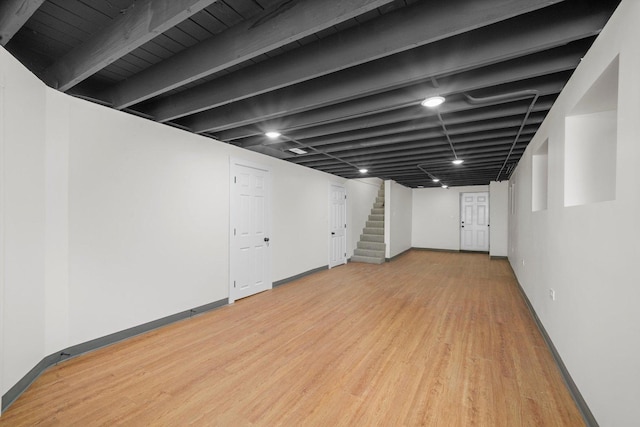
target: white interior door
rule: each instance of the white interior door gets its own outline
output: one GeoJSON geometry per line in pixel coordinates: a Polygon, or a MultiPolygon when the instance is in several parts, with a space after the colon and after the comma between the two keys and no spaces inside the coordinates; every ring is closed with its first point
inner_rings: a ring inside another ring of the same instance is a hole
{"type": "Polygon", "coordinates": [[[330,184],[330,213],[329,217],[330,229],[330,241],[329,268],[346,263],[346,188],[340,185],[330,184]]]}
{"type": "Polygon", "coordinates": [[[272,284],[270,272],[270,187],[270,174],[267,168],[232,159],[231,163],[230,214],[230,290],[229,302],[255,294],[272,288],[272,284]]]}
{"type": "Polygon", "coordinates": [[[489,252],[489,194],[485,192],[477,193],[461,193],[461,250],[489,252]]]}

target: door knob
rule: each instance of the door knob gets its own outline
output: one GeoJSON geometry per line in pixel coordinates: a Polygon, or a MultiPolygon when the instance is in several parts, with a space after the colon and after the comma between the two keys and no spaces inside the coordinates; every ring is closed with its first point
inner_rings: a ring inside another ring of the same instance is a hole
{"type": "Polygon", "coordinates": [[[270,241],[269,237],[265,237],[264,240],[265,242],[269,242],[270,241]]]}
{"type": "Polygon", "coordinates": [[[335,232],[331,232],[331,235],[335,235],[335,232]]]}

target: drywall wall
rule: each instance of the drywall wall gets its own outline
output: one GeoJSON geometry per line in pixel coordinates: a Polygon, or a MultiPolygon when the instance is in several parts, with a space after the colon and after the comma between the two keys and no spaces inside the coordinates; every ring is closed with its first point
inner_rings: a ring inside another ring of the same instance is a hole
{"type": "Polygon", "coordinates": [[[0,235],[2,249],[0,265],[2,309],[1,314],[1,389],[3,394],[42,358],[45,340],[45,166],[47,152],[45,141],[46,91],[44,86],[0,46],[0,99],[2,118],[0,145],[0,235]]]}
{"type": "Polygon", "coordinates": [[[83,101],[69,98],[71,123],[69,156],[70,337],[73,344],[228,297],[229,229],[229,157],[242,158],[268,167],[271,173],[272,219],[271,231],[272,280],[281,280],[328,264],[328,182],[345,183],[343,179],[164,126],[83,101]]]}
{"type": "Polygon", "coordinates": [[[353,254],[362,233],[372,209],[380,188],[383,181],[378,178],[361,178],[347,181],[346,186],[348,201],[348,213],[347,211],[348,222],[347,257],[350,258],[353,254]]]}
{"type": "Polygon", "coordinates": [[[412,190],[393,181],[389,180],[385,182],[385,226],[386,258],[391,258],[411,248],[412,242],[412,190]]]}
{"type": "Polygon", "coordinates": [[[637,23],[640,12],[640,2],[624,0],[580,64],[527,149],[511,179],[513,203],[509,220],[511,231],[510,238],[509,259],[520,282],[581,393],[598,423],[604,426],[636,426],[640,419],[640,368],[640,311],[636,308],[640,297],[640,271],[637,267],[640,232],[634,225],[640,206],[638,187],[640,180],[640,145],[637,140],[640,132],[640,55],[640,28],[637,23]],[[565,143],[567,135],[566,118],[607,68],[619,59],[615,177],[604,177],[615,183],[613,200],[585,203],[578,206],[565,206],[565,165],[567,160],[565,143]],[[532,155],[548,139],[548,205],[546,210],[532,211],[532,155]],[[550,297],[550,289],[555,290],[555,300],[550,297]]]}
{"type": "Polygon", "coordinates": [[[489,191],[489,186],[465,186],[467,187],[434,188],[413,189],[412,230],[411,246],[418,248],[453,250],[460,250],[460,192],[480,192],[489,191]]]}
{"type": "Polygon", "coordinates": [[[508,191],[509,185],[508,181],[496,182],[494,181],[489,184],[490,204],[490,256],[501,257],[506,257],[508,254],[508,191]]]}
{"type": "MultiPolygon", "coordinates": [[[[1,384],[3,394],[44,357],[58,350],[198,306],[228,297],[229,195],[229,157],[241,158],[266,166],[271,172],[273,214],[272,225],[272,280],[281,280],[328,264],[328,183],[346,184],[344,179],[208,139],[64,95],[45,87],[6,52],[0,49],[0,69],[4,123],[2,129],[2,255],[1,384]]],[[[369,187],[354,185],[349,191],[356,199],[369,196],[369,187]]]]}

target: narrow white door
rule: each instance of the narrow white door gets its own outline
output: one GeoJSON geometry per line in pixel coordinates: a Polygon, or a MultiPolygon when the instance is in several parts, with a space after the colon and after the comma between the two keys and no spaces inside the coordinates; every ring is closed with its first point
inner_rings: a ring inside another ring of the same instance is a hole
{"type": "Polygon", "coordinates": [[[346,190],[342,185],[330,184],[330,213],[329,224],[330,222],[329,268],[339,265],[346,264],[346,190]]]}
{"type": "Polygon", "coordinates": [[[268,169],[232,159],[231,163],[230,214],[230,302],[273,288],[270,273],[270,214],[269,189],[270,177],[268,169]]]}
{"type": "Polygon", "coordinates": [[[489,252],[489,196],[487,192],[481,192],[479,193],[461,193],[461,250],[489,252]]]}

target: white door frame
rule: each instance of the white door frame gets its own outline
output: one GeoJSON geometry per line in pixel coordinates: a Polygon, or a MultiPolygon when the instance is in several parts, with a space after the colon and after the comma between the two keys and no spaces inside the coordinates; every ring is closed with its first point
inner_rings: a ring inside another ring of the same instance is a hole
{"type": "MultiPolygon", "coordinates": [[[[267,202],[265,205],[265,222],[270,233],[272,229],[271,219],[272,221],[272,198],[271,169],[261,164],[230,156],[229,161],[229,239],[228,243],[229,253],[229,294],[228,303],[231,304],[235,302],[234,285],[233,274],[234,276],[233,263],[233,247],[234,221],[232,216],[236,208],[234,197],[234,178],[235,166],[243,166],[264,171],[268,174],[267,183],[267,202]]],[[[269,289],[273,288],[273,283],[271,275],[271,251],[267,251],[268,261],[268,265],[267,274],[269,282],[269,289]]]]}
{"type": "Polygon", "coordinates": [[[5,189],[4,172],[5,152],[5,136],[4,138],[5,127],[4,119],[5,87],[4,80],[5,72],[4,68],[0,62],[0,387],[4,387],[4,325],[3,320],[4,316],[5,284],[5,241],[4,243],[5,235],[5,189]]]}
{"type": "Polygon", "coordinates": [[[345,186],[341,184],[335,183],[330,182],[328,189],[329,204],[328,211],[329,209],[328,223],[328,237],[329,241],[328,248],[328,263],[329,269],[337,266],[342,265],[347,263],[346,251],[347,249],[348,225],[347,216],[348,212],[347,199],[347,190],[345,186]],[[331,215],[332,187],[341,187],[344,191],[345,197],[344,211],[345,223],[346,226],[344,230],[345,252],[344,259],[343,257],[344,262],[338,264],[332,265],[331,259],[332,253],[331,234],[332,230],[331,223],[331,215]]]}
{"type": "MultiPolygon", "coordinates": [[[[463,209],[463,198],[465,194],[487,194],[487,251],[490,251],[490,232],[489,213],[491,208],[490,203],[489,190],[485,191],[467,191],[459,193],[459,223],[459,242],[460,250],[464,250],[469,251],[469,249],[463,249],[463,235],[462,231],[463,209]]],[[[487,252],[485,251],[477,251],[480,252],[487,252]]],[[[474,217],[475,222],[477,218],[474,217]]]]}

